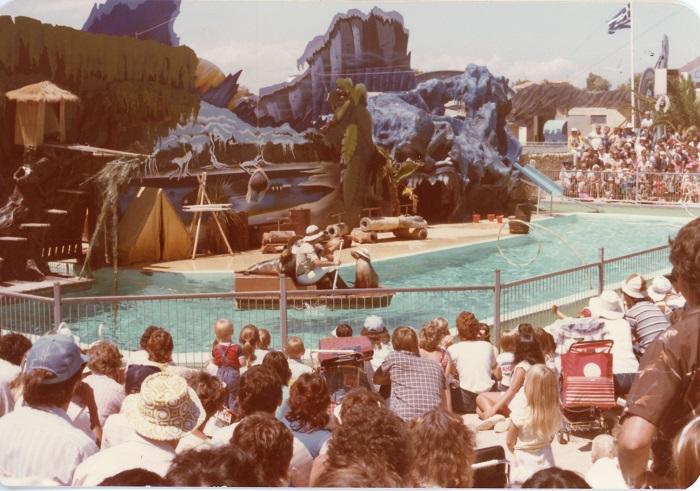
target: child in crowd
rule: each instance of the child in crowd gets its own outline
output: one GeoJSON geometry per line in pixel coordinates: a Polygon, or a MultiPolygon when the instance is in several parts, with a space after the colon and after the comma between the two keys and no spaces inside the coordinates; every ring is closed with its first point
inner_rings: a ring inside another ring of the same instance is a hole
{"type": "Polygon", "coordinates": [[[585,477],[587,482],[595,489],[628,489],[618,464],[616,445],[613,436],[606,434],[602,434],[595,437],[592,442],[591,459],[593,463],[585,477]]]}
{"type": "Polygon", "coordinates": [[[548,468],[555,465],[551,444],[556,433],[560,427],[561,419],[559,404],[559,388],[557,378],[553,371],[541,363],[533,366],[528,370],[525,379],[524,390],[526,404],[515,408],[510,415],[511,422],[508,431],[506,441],[507,446],[512,453],[510,472],[510,479],[511,485],[518,486],[539,470],[548,468]]]}
{"type": "Polygon", "coordinates": [[[303,373],[312,373],[313,369],[304,363],[303,363],[302,359],[305,353],[305,347],[302,339],[296,336],[290,336],[287,342],[286,351],[288,359],[288,364],[292,374],[290,381],[290,387],[303,373]]]}
{"type": "Polygon", "coordinates": [[[242,348],[242,353],[243,357],[241,362],[242,366],[241,373],[243,373],[248,367],[261,364],[267,352],[259,349],[260,340],[260,336],[258,328],[255,325],[249,324],[242,328],[239,337],[239,342],[242,348]]]}
{"type": "Polygon", "coordinates": [[[557,370],[555,362],[555,356],[556,344],[553,336],[544,329],[539,327],[534,330],[536,340],[544,356],[545,361],[545,365],[557,374],[557,370]]]}
{"type": "Polygon", "coordinates": [[[497,357],[497,361],[501,374],[501,379],[499,385],[499,391],[505,392],[510,386],[513,369],[514,353],[518,335],[517,331],[513,330],[502,334],[500,342],[501,348],[501,352],[497,357]]]}
{"type": "MultiPolygon", "coordinates": [[[[260,327],[259,332],[259,342],[258,349],[266,354],[271,351],[270,345],[271,343],[271,334],[269,330],[260,327]]],[[[264,355],[261,357],[264,358],[264,355]]]]}
{"type": "Polygon", "coordinates": [[[226,389],[227,395],[224,402],[226,407],[231,410],[235,410],[237,406],[236,400],[238,391],[242,353],[242,349],[238,344],[234,344],[232,340],[234,329],[232,322],[226,319],[221,319],[216,321],[214,326],[215,336],[215,341],[212,350],[213,363],[217,368],[217,377],[226,384],[226,389]]]}

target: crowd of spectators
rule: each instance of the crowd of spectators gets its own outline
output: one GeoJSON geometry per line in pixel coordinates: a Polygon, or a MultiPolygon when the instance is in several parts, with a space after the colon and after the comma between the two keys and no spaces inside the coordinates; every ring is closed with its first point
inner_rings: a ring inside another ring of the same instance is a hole
{"type": "MultiPolygon", "coordinates": [[[[173,339],[166,329],[152,326],[145,329],[140,352],[131,353],[126,367],[117,345],[99,340],[84,351],[70,335],[50,334],[31,341],[19,333],[0,336],[0,482],[10,485],[28,485],[414,487],[477,487],[474,468],[479,456],[475,438],[479,431],[499,432],[510,463],[510,483],[515,487],[626,487],[666,485],[688,487],[700,473],[700,311],[700,218],[682,228],[671,245],[672,274],[647,283],[638,273],[629,275],[620,292],[604,291],[574,318],[554,308],[557,320],[545,328],[524,324],[501,336],[499,348],[490,342],[488,327],[467,311],[457,315],[455,332],[444,318],[436,318],[418,329],[400,325],[390,333],[381,317],[368,316],[360,332],[374,348],[374,357],[356,368],[367,381],[346,393],[338,405],[331,405],[332,388],[323,368],[314,364],[300,338],[292,336],[282,351],[275,351],[257,326],[245,325],[236,340],[234,326],[225,319],[216,323],[211,365],[200,371],[177,366],[172,362],[173,339]],[[613,435],[599,435],[592,442],[592,466],[584,478],[556,460],[551,446],[564,420],[560,404],[561,356],[576,339],[612,339],[615,391],[625,411],[613,435]],[[464,414],[472,414],[477,425],[465,424],[464,414]]],[[[338,337],[353,336],[353,327],[342,323],[332,333],[338,337]]]]}
{"type": "MultiPolygon", "coordinates": [[[[632,200],[700,203],[700,172],[698,154],[700,147],[700,133],[695,126],[679,132],[662,132],[652,130],[649,124],[644,124],[637,131],[633,130],[630,125],[624,128],[595,125],[588,136],[581,135],[578,129],[572,127],[567,144],[573,158],[563,163],[558,177],[566,196],[587,199],[632,200]]],[[[641,123],[648,122],[651,115],[647,113],[641,123]]]]}

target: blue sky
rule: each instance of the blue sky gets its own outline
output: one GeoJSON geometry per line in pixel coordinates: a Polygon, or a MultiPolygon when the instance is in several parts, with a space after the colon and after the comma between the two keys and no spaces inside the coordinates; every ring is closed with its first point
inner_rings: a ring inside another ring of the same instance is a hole
{"type": "MultiPolygon", "coordinates": [[[[495,74],[515,79],[566,80],[582,86],[589,71],[602,74],[616,85],[629,77],[629,29],[608,36],[606,21],[624,6],[624,2],[591,1],[587,2],[566,1],[520,2],[403,1],[265,0],[182,0],[181,13],[174,26],[182,42],[193,48],[199,56],[213,61],[226,71],[244,70],[240,81],[252,89],[280,82],[297,73],[296,61],[311,38],[326,31],[334,14],[354,8],[367,12],[374,6],[400,12],[410,33],[409,42],[413,67],[421,70],[462,69],[469,63],[484,64],[495,74]]],[[[658,54],[662,35],[668,34],[670,42],[670,67],[678,67],[700,55],[700,2],[654,2],[638,0],[634,3],[635,31],[635,67],[638,71],[653,64],[658,54]]],[[[0,15],[27,15],[47,22],[80,28],[92,8],[93,0],[0,0],[0,15]]]]}

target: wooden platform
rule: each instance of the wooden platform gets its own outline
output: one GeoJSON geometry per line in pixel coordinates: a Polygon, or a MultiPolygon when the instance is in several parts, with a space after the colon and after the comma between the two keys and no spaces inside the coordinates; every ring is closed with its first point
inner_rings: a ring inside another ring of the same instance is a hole
{"type": "Polygon", "coordinates": [[[4,293],[15,293],[37,295],[52,294],[54,283],[58,282],[61,286],[61,293],[85,290],[89,289],[94,282],[94,279],[53,275],[48,275],[44,281],[35,282],[31,281],[15,280],[7,282],[0,282],[0,297],[4,293]]]}

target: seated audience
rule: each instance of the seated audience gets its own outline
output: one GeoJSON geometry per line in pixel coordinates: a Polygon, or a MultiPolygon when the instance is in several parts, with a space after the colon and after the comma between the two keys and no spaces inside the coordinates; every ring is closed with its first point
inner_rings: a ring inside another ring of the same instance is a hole
{"type": "Polygon", "coordinates": [[[460,414],[475,413],[477,396],[492,389],[494,385],[493,372],[497,368],[497,364],[492,345],[487,342],[478,339],[480,325],[475,316],[469,312],[461,312],[457,318],[458,339],[447,350],[454,364],[456,373],[459,378],[459,390],[453,391],[452,404],[454,410],[460,414]]]}
{"type": "Polygon", "coordinates": [[[641,358],[649,345],[663,332],[668,328],[670,324],[661,308],[653,303],[648,296],[646,282],[640,275],[633,273],[625,280],[622,289],[623,297],[626,308],[624,318],[631,326],[634,352],[641,358]]]}
{"type": "Polygon", "coordinates": [[[342,414],[342,422],[334,426],[333,433],[328,445],[328,452],[320,455],[314,462],[310,482],[311,486],[316,485],[316,481],[322,474],[357,464],[376,465],[388,472],[393,472],[400,476],[410,476],[413,463],[414,450],[407,424],[395,414],[386,408],[361,405],[356,404],[342,414]]]}
{"type": "Polygon", "coordinates": [[[216,377],[204,371],[190,373],[186,379],[189,386],[195,392],[201,403],[205,413],[204,419],[200,425],[191,432],[179,440],[176,450],[178,454],[193,448],[206,448],[210,443],[211,437],[203,432],[208,420],[219,411],[223,409],[228,393],[222,381],[216,377]]]}
{"type": "Polygon", "coordinates": [[[261,364],[267,352],[259,348],[260,342],[260,335],[259,330],[255,325],[249,324],[242,328],[239,334],[239,343],[242,348],[243,357],[240,372],[242,375],[249,367],[261,364]]]}
{"type": "Polygon", "coordinates": [[[236,411],[236,399],[240,377],[240,373],[242,353],[242,348],[237,344],[233,343],[234,325],[229,319],[220,319],[215,322],[214,326],[215,340],[212,349],[212,357],[211,362],[216,368],[216,376],[225,384],[225,388],[227,393],[225,401],[225,407],[231,411],[236,411]]]}
{"type": "Polygon", "coordinates": [[[352,328],[349,324],[345,323],[341,323],[336,326],[333,331],[334,337],[353,337],[353,332],[352,328]]]}
{"type": "Polygon", "coordinates": [[[358,387],[349,391],[343,399],[342,403],[335,408],[333,414],[337,418],[338,422],[342,421],[342,416],[351,408],[357,405],[373,408],[374,407],[385,407],[385,399],[383,398],[377,393],[363,387],[358,387]]]}
{"type": "Polygon", "coordinates": [[[3,440],[0,446],[0,475],[12,478],[37,478],[54,480],[64,485],[71,484],[76,466],[98,451],[97,444],[82,431],[71,424],[66,412],[87,360],[72,339],[62,335],[49,335],[39,338],[28,352],[22,379],[24,405],[0,417],[0,434],[3,440]]]}
{"type": "Polygon", "coordinates": [[[125,391],[127,395],[138,393],[142,382],[150,375],[164,371],[172,361],[173,343],[173,339],[169,332],[162,328],[151,328],[152,326],[146,330],[150,333],[145,342],[145,350],[148,354],[148,358],[137,363],[132,362],[127,368],[125,378],[125,391]]]}
{"type": "Polygon", "coordinates": [[[92,388],[99,416],[100,425],[104,425],[108,416],[119,412],[125,395],[124,388],[122,384],[123,377],[122,364],[122,356],[118,348],[114,343],[106,341],[99,341],[91,346],[88,352],[88,367],[90,374],[82,380],[92,388]]]}
{"type": "Polygon", "coordinates": [[[529,369],[525,378],[524,388],[525,404],[516,408],[512,411],[506,441],[506,445],[513,455],[510,461],[510,482],[514,485],[520,485],[537,471],[555,465],[551,444],[561,424],[561,419],[559,403],[559,387],[557,378],[553,371],[542,364],[536,364],[529,369]]]}
{"type": "Polygon", "coordinates": [[[295,438],[302,442],[313,458],[318,457],[322,448],[331,436],[331,418],[328,413],[330,402],[330,396],[324,378],[316,374],[303,374],[292,386],[290,390],[289,407],[282,422],[291,430],[295,438]]]}
{"type": "MultiPolygon", "coordinates": [[[[448,411],[452,411],[450,384],[453,379],[452,374],[454,370],[452,362],[447,350],[441,347],[441,343],[442,339],[445,335],[443,330],[441,330],[437,322],[433,321],[429,321],[423,326],[419,332],[419,351],[421,357],[438,362],[442,368],[445,376],[446,384],[445,395],[446,407],[448,411]]],[[[455,386],[457,386],[455,379],[455,386]]]]}
{"type": "Polygon", "coordinates": [[[364,462],[357,462],[347,466],[328,470],[322,473],[315,482],[315,487],[326,488],[399,488],[406,487],[406,483],[403,478],[395,472],[386,469],[378,465],[364,462]]]}
{"type": "Polygon", "coordinates": [[[628,489],[621,472],[617,458],[617,451],[614,439],[611,435],[603,434],[595,437],[592,442],[591,457],[592,465],[586,474],[586,481],[595,489],[628,489]]]}
{"type": "Polygon", "coordinates": [[[460,488],[468,488],[472,486],[472,467],[475,457],[475,436],[464,424],[461,418],[441,409],[435,409],[410,422],[409,427],[415,453],[412,475],[412,481],[416,487],[460,488]]]}
{"type": "Polygon", "coordinates": [[[287,342],[287,345],[285,350],[288,358],[288,366],[292,373],[289,384],[293,384],[303,373],[312,373],[313,369],[302,361],[305,354],[305,347],[302,339],[296,336],[290,336],[287,342]]]}
{"type": "Polygon", "coordinates": [[[191,449],[178,455],[174,459],[166,477],[167,485],[181,487],[259,487],[276,485],[266,480],[266,473],[260,461],[253,455],[237,447],[231,446],[221,449],[191,449]]]}
{"type": "Polygon", "coordinates": [[[127,364],[127,367],[133,364],[140,364],[148,361],[149,357],[148,352],[146,348],[151,334],[160,328],[158,326],[150,325],[145,329],[140,338],[139,342],[140,350],[130,353],[127,364]]]}
{"type": "Polygon", "coordinates": [[[281,403],[276,411],[276,417],[281,420],[282,420],[288,409],[288,403],[290,390],[289,387],[289,383],[292,374],[286,357],[282,352],[274,351],[268,353],[263,360],[262,366],[266,368],[273,373],[277,375],[282,385],[282,401],[281,403]]]}
{"type": "Polygon", "coordinates": [[[141,487],[146,487],[150,486],[157,487],[163,487],[171,485],[169,481],[154,472],[146,470],[142,468],[136,468],[120,472],[113,476],[104,479],[98,486],[141,487]]]}
{"type": "Polygon", "coordinates": [[[112,447],[105,449],[83,461],[76,470],[71,485],[76,486],[95,486],[107,478],[127,469],[141,468],[154,472],[164,478],[175,455],[175,450],[180,439],[186,436],[201,425],[205,418],[205,412],[196,394],[182,377],[165,372],[161,372],[149,376],[144,380],[139,393],[126,396],[122,406],[122,410],[135,432],[129,440],[112,447]]]}
{"type": "MultiPolygon", "coordinates": [[[[246,417],[237,425],[231,439],[231,446],[242,450],[250,454],[263,470],[266,486],[286,486],[292,483],[296,487],[308,485],[308,480],[294,483],[293,477],[289,476],[290,470],[294,468],[293,456],[294,448],[294,437],[287,427],[268,413],[261,412],[246,417]]],[[[228,452],[228,449],[221,449],[222,453],[228,452]]],[[[310,461],[308,465],[310,471],[310,461]]]]}
{"type": "Polygon", "coordinates": [[[10,412],[14,409],[15,402],[12,389],[19,376],[21,371],[20,367],[25,355],[31,347],[31,341],[23,335],[15,333],[9,333],[4,335],[0,336],[0,416],[10,412]]]}
{"type": "Polygon", "coordinates": [[[446,385],[444,373],[438,362],[420,357],[417,336],[414,330],[409,327],[399,327],[392,333],[392,340],[393,352],[389,354],[374,375],[374,383],[380,385],[391,383],[391,394],[389,400],[389,408],[402,418],[407,421],[420,416],[438,406],[445,407],[445,395],[446,385]]]}
{"type": "Polygon", "coordinates": [[[700,219],[694,219],[682,228],[671,242],[670,260],[678,289],[687,301],[686,310],[681,320],[659,336],[648,348],[642,360],[639,374],[627,399],[627,406],[622,428],[618,436],[618,455],[622,471],[628,486],[638,488],[643,486],[647,480],[647,466],[650,450],[653,454],[653,473],[673,479],[672,442],[690,420],[700,412],[700,336],[700,219]]]}
{"type": "Polygon", "coordinates": [[[487,430],[492,428],[517,408],[525,406],[526,402],[524,391],[524,385],[526,374],[534,364],[544,364],[544,357],[534,334],[534,330],[530,324],[521,324],[518,328],[518,334],[513,363],[514,367],[510,387],[504,392],[488,392],[480,394],[477,398],[477,413],[483,421],[476,428],[480,430],[487,430]]]}
{"type": "Polygon", "coordinates": [[[496,359],[501,375],[501,379],[498,388],[500,392],[505,392],[511,386],[511,379],[514,367],[514,353],[518,336],[518,333],[515,329],[501,334],[500,345],[501,343],[501,352],[496,359]]]}
{"type": "Polygon", "coordinates": [[[611,352],[613,356],[613,370],[615,385],[615,396],[620,397],[626,397],[637,374],[638,362],[633,350],[632,331],[628,321],[623,318],[624,314],[621,300],[614,291],[606,290],[598,297],[594,297],[589,300],[589,307],[593,316],[604,321],[604,339],[610,339],[614,341],[611,352]]]}
{"type": "Polygon", "coordinates": [[[552,467],[538,471],[522,484],[522,488],[536,488],[559,489],[590,489],[591,487],[581,476],[574,472],[569,470],[565,470],[558,467],[552,467]]]}

